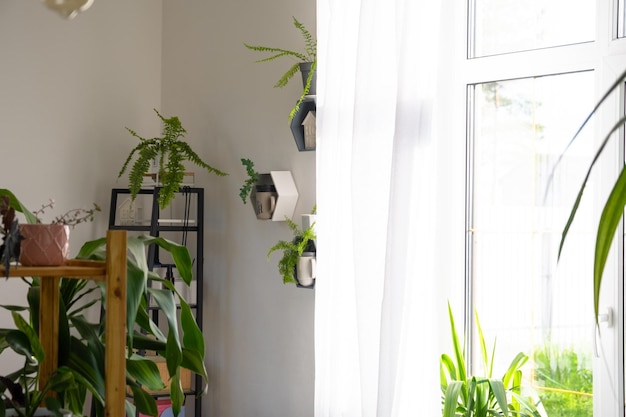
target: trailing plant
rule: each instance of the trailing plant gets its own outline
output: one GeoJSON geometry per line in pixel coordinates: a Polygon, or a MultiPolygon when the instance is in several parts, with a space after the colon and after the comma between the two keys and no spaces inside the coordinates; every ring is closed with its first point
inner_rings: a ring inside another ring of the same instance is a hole
{"type": "Polygon", "coordinates": [[[240,197],[245,205],[246,204],[248,195],[249,195],[253,187],[259,179],[259,174],[254,169],[254,163],[249,159],[242,158],[241,161],[244,166],[245,166],[248,177],[240,189],[240,197]]]}
{"type": "MultiPolygon", "coordinates": [[[[621,170],[603,207],[596,234],[594,257],[593,277],[594,291],[593,295],[596,324],[598,324],[600,291],[603,273],[616,230],[626,207],[626,170],[624,166],[621,170]]],[[[584,191],[592,171],[600,156],[605,149],[610,139],[626,122],[626,115],[623,115],[616,121],[603,138],[589,166],[571,210],[562,234],[558,255],[559,259],[571,226],[583,196],[584,191]]],[[[614,82],[596,104],[580,126],[555,164],[554,172],[570,147],[585,127],[612,93],[618,90],[626,79],[626,71],[624,71],[614,82]]]]}
{"type": "MultiPolygon", "coordinates": [[[[71,209],[60,215],[55,216],[53,220],[49,223],[54,224],[59,224],[68,225],[73,227],[84,222],[92,222],[94,219],[95,213],[102,211],[99,205],[93,202],[93,208],[88,209],[81,208],[71,209]]],[[[47,203],[43,204],[39,209],[33,212],[33,213],[37,219],[37,223],[43,223],[41,216],[47,211],[45,210],[54,208],[55,203],[55,199],[50,199],[47,203]]]]}
{"type": "MultiPolygon", "coordinates": [[[[290,241],[281,240],[269,249],[267,256],[268,262],[271,255],[274,251],[282,250],[283,255],[278,264],[279,272],[283,278],[283,283],[292,283],[297,284],[298,282],[295,276],[295,272],[298,261],[298,258],[302,256],[303,252],[316,252],[314,241],[316,237],[314,229],[315,223],[303,230],[294,222],[286,216],[287,224],[294,234],[294,238],[290,241]]],[[[316,212],[314,208],[313,214],[316,212]]]]}
{"type": "Polygon", "coordinates": [[[532,399],[522,394],[521,389],[522,373],[521,368],[529,358],[522,351],[514,357],[504,375],[500,379],[492,376],[495,357],[495,341],[489,356],[477,312],[475,318],[484,372],[484,376],[468,375],[466,369],[465,347],[461,345],[456,329],[453,314],[449,303],[448,309],[454,354],[454,359],[445,353],[441,355],[440,364],[440,378],[443,408],[442,417],[455,417],[460,416],[467,417],[500,416],[541,417],[532,399]]]}
{"type": "Polygon", "coordinates": [[[304,51],[295,51],[286,49],[255,45],[251,45],[244,43],[245,47],[254,51],[271,54],[268,57],[254,61],[258,63],[273,61],[282,57],[289,57],[298,61],[291,65],[288,69],[279,79],[273,87],[281,88],[287,85],[290,80],[300,69],[300,63],[311,63],[311,68],[304,85],[303,90],[294,108],[290,111],[289,120],[293,118],[298,111],[305,98],[309,93],[316,70],[317,61],[316,56],[317,42],[308,29],[293,16],[293,24],[299,31],[304,41],[304,51]]]}
{"type": "Polygon", "coordinates": [[[189,161],[213,174],[223,176],[228,175],[203,161],[190,145],[183,140],[186,131],[183,127],[178,117],[174,116],[167,118],[163,117],[155,108],[154,110],[163,123],[162,137],[144,138],[135,131],[127,127],[129,133],[140,140],[139,144],[133,148],[124,163],[118,175],[118,179],[125,173],[133,158],[137,153],[137,158],[130,169],[129,176],[129,189],[133,201],[141,189],[145,174],[149,172],[151,161],[158,160],[158,174],[162,185],[158,201],[161,208],[167,207],[171,202],[175,194],[182,186],[185,172],[183,161],[189,161]]]}

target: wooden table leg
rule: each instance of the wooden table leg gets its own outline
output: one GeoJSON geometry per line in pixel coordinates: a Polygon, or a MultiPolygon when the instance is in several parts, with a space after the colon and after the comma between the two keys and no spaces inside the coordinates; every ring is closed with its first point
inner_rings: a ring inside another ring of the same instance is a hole
{"type": "Polygon", "coordinates": [[[105,333],[106,338],[105,355],[105,417],[121,417],[125,415],[125,405],[126,383],[125,377],[126,367],[125,363],[126,351],[126,297],[127,289],[126,284],[127,280],[126,257],[127,244],[125,231],[108,231],[107,236],[107,265],[105,333]]]}
{"type": "Polygon", "coordinates": [[[60,278],[56,277],[40,277],[40,284],[39,330],[40,338],[45,353],[45,357],[40,369],[40,386],[44,386],[52,373],[58,368],[58,350],[59,316],[59,288],[60,278]]]}

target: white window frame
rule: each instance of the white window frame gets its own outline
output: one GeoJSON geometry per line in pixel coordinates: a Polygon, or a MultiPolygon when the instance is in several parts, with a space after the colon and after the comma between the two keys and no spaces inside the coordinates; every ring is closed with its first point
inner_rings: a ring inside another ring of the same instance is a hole
{"type": "MultiPolygon", "coordinates": [[[[468,59],[469,48],[465,29],[470,18],[470,8],[463,4],[446,0],[443,7],[450,16],[450,27],[458,29],[444,39],[446,50],[450,52],[442,60],[444,67],[441,73],[442,99],[441,108],[446,108],[446,114],[439,126],[442,152],[449,166],[453,166],[452,174],[442,180],[442,184],[449,186],[449,191],[442,201],[448,207],[467,207],[465,196],[466,177],[470,175],[466,148],[459,143],[459,138],[466,138],[470,115],[467,106],[467,86],[476,84],[502,80],[549,75],[592,69],[596,75],[596,97],[600,96],[611,82],[626,68],[626,39],[617,39],[618,29],[618,1],[597,0],[596,41],[587,43],[486,57],[468,59]]],[[[614,260],[605,277],[601,302],[601,310],[613,309],[613,326],[601,329],[601,336],[598,340],[598,350],[604,354],[594,361],[594,415],[604,417],[624,417],[624,320],[623,297],[624,263],[622,256],[614,260]]],[[[599,115],[594,128],[599,132],[615,119],[615,115],[624,110],[624,92],[621,97],[617,97],[611,104],[613,109],[599,115]]],[[[459,282],[459,277],[452,274],[447,283],[452,289],[452,303],[467,302],[472,294],[466,294],[459,282]]],[[[451,230],[465,229],[465,218],[450,210],[449,214],[451,230]]],[[[468,273],[464,255],[470,255],[463,251],[463,261],[457,252],[449,270],[468,273]]],[[[462,240],[457,234],[451,243],[451,248],[456,251],[465,243],[465,232],[462,240]]],[[[624,254],[623,229],[615,251],[624,254]]],[[[608,177],[617,168],[617,166],[606,168],[608,177]]]]}

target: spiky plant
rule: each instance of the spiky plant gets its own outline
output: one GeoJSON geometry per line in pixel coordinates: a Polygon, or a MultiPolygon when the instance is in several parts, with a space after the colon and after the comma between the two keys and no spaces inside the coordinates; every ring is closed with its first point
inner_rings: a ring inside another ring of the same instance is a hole
{"type": "Polygon", "coordinates": [[[189,161],[211,173],[222,176],[227,174],[211,166],[202,160],[192,149],[189,144],[182,140],[186,132],[177,116],[167,118],[163,117],[155,108],[154,110],[163,123],[162,137],[144,138],[135,131],[127,127],[131,135],[139,139],[140,143],[131,150],[118,175],[119,179],[125,172],[136,153],[137,157],[130,170],[129,175],[129,188],[132,200],[135,199],[141,188],[144,178],[150,167],[151,161],[158,158],[159,164],[158,170],[160,181],[162,185],[159,196],[159,204],[162,209],[168,206],[183,183],[185,168],[182,162],[189,161]]]}
{"type": "Polygon", "coordinates": [[[273,252],[279,250],[283,250],[283,255],[278,264],[279,273],[283,276],[283,283],[297,283],[294,273],[298,262],[298,258],[306,251],[314,251],[315,247],[313,242],[316,238],[314,227],[315,223],[312,223],[308,228],[301,230],[295,222],[286,217],[286,221],[289,227],[294,232],[294,238],[290,241],[281,240],[269,249],[267,256],[268,260],[273,252]]]}
{"type": "Polygon", "coordinates": [[[293,24],[299,30],[304,41],[304,51],[301,52],[278,48],[263,46],[244,44],[247,48],[258,52],[269,53],[271,56],[255,61],[256,63],[273,61],[282,57],[291,57],[297,61],[281,76],[274,86],[275,87],[281,88],[287,85],[289,81],[300,69],[300,63],[311,62],[311,69],[309,73],[302,92],[298,101],[290,113],[289,120],[294,117],[304,99],[309,93],[312,82],[316,69],[316,52],[317,44],[316,40],[303,24],[293,17],[293,24]]]}

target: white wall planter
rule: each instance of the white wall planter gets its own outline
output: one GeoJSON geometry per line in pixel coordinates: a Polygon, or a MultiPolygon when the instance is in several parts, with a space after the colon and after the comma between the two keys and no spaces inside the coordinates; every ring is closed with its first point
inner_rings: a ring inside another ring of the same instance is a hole
{"type": "Polygon", "coordinates": [[[262,220],[285,221],[285,217],[292,218],[299,196],[298,191],[290,171],[272,171],[268,174],[260,174],[256,185],[264,186],[265,185],[275,187],[275,199],[270,202],[262,201],[266,196],[257,195],[257,186],[253,187],[250,195],[250,199],[257,218],[262,220]],[[271,207],[270,212],[265,216],[268,207],[271,207]],[[263,215],[259,217],[259,211],[263,211],[263,215]],[[261,205],[263,210],[258,210],[261,205]]]}

